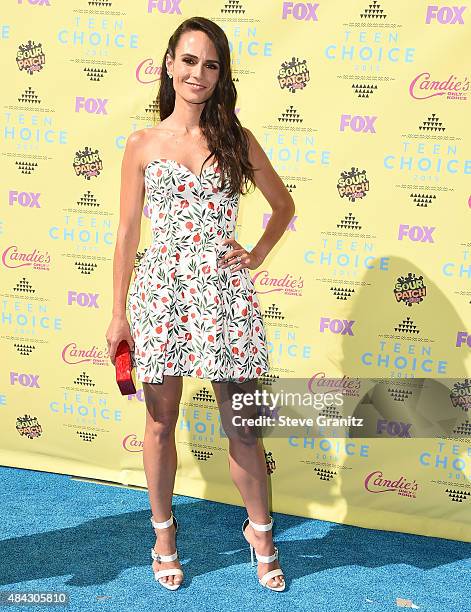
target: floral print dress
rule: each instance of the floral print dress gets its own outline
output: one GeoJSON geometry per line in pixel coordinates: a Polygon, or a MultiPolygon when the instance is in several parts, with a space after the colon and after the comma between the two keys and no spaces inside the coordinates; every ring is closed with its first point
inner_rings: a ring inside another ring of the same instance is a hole
{"type": "Polygon", "coordinates": [[[129,322],[135,346],[133,357],[137,380],[150,383],[162,383],[164,374],[203,378],[215,381],[240,381],[256,378],[269,370],[267,341],[258,297],[247,268],[235,271],[218,266],[218,259],[233,248],[231,244],[221,245],[222,240],[234,236],[240,195],[231,196],[220,188],[220,174],[217,162],[203,169],[199,177],[175,160],[161,158],[151,161],[143,171],[153,240],[141,260],[131,284],[128,299],[129,322]]]}

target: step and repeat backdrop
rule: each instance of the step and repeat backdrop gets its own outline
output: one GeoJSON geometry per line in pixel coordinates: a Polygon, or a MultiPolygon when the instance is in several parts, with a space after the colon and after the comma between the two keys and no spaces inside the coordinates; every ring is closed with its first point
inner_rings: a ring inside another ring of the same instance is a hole
{"type": "MultiPolygon", "coordinates": [[[[424,1],[330,0],[326,2],[145,0],[84,1],[20,0],[3,4],[0,27],[2,69],[1,170],[1,301],[0,444],[3,464],[146,487],[142,451],[146,407],[140,382],[134,396],[120,396],[104,338],[112,310],[112,262],[119,217],[120,168],[125,142],[130,132],[157,124],[156,102],[161,63],[169,36],[184,19],[199,14],[215,21],[225,30],[231,47],[238,117],[254,133],[296,202],[296,213],[284,235],[259,269],[250,271],[261,304],[269,342],[270,372],[259,381],[267,391],[294,379],[315,392],[348,387],[361,404],[350,413],[366,415],[374,426],[370,436],[339,435],[335,427],[320,430],[317,436],[293,430],[263,437],[273,511],[368,527],[471,541],[471,426],[469,422],[471,323],[471,203],[470,54],[471,18],[469,2],[424,1]],[[421,402],[420,415],[409,401],[420,379],[437,405],[421,402]],[[362,384],[373,390],[379,379],[387,380],[380,393],[382,405],[364,399],[362,384]]],[[[177,430],[178,468],[175,493],[242,505],[228,472],[227,445],[210,380],[185,378],[177,430]]],[[[241,198],[236,238],[248,250],[256,244],[270,218],[271,208],[258,189],[241,198]]],[[[145,205],[136,267],[151,240],[148,212],[145,205]]]]}

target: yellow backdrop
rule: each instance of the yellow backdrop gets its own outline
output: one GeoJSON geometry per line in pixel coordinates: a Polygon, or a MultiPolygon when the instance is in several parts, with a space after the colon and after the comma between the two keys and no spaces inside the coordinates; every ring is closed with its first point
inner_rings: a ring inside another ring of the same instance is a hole
{"type": "MultiPolygon", "coordinates": [[[[154,124],[160,65],[169,36],[184,18],[201,14],[221,24],[230,39],[240,121],[254,132],[293,196],[298,210],[285,235],[253,277],[262,307],[270,345],[271,372],[262,381],[269,389],[284,379],[383,377],[405,393],[412,378],[444,379],[450,396],[458,389],[466,401],[470,392],[470,185],[469,68],[470,4],[361,0],[308,3],[244,0],[227,2],[178,0],[67,2],[23,0],[3,8],[1,28],[2,86],[2,302],[1,441],[3,464],[145,486],[141,455],[145,410],[141,385],[136,396],[120,397],[104,339],[112,307],[112,259],[118,221],[121,158],[128,133],[154,124]]],[[[471,429],[466,402],[455,405],[456,437],[405,439],[395,434],[368,438],[302,437],[268,438],[264,441],[274,511],[376,528],[471,541],[471,429]]],[[[179,461],[175,492],[235,504],[242,504],[227,470],[227,440],[221,436],[216,403],[208,380],[186,379],[177,430],[179,461]]],[[[249,250],[259,238],[272,210],[258,190],[241,200],[237,239],[249,250]]],[[[138,258],[150,242],[149,224],[145,209],[138,258]]],[[[389,423],[413,419],[407,408],[395,407],[389,423]]]]}

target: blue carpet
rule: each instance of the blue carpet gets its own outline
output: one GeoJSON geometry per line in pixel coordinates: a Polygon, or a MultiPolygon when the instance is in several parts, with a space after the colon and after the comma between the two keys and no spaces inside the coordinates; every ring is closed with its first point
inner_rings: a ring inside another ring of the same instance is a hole
{"type": "Polygon", "coordinates": [[[283,593],[270,592],[258,584],[255,568],[250,567],[250,551],[239,530],[246,514],[243,508],[181,496],[174,496],[174,511],[180,526],[177,538],[178,549],[185,575],[184,585],[176,592],[165,591],[154,579],[151,568],[150,549],[155,541],[151,525],[147,492],[72,480],[69,476],[4,467],[0,467],[2,490],[0,591],[66,591],[70,597],[69,606],[6,606],[4,610],[104,610],[112,612],[175,610],[188,612],[272,610],[323,612],[399,611],[396,598],[411,599],[419,611],[442,612],[471,610],[470,552],[471,544],[386,531],[379,531],[274,513],[275,525],[274,536],[280,550],[280,563],[285,573],[287,587],[283,593]]]}

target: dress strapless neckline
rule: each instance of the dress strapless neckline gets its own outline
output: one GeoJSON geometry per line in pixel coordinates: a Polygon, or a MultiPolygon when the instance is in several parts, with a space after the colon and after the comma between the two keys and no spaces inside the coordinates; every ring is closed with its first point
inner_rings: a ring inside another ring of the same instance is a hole
{"type": "Polygon", "coordinates": [[[148,168],[155,163],[163,162],[172,163],[186,172],[192,176],[199,179],[205,172],[217,166],[217,159],[211,164],[203,169],[200,175],[197,175],[191,171],[188,167],[181,163],[173,159],[167,158],[155,158],[147,163],[144,169],[144,174],[146,174],[148,168]]]}

